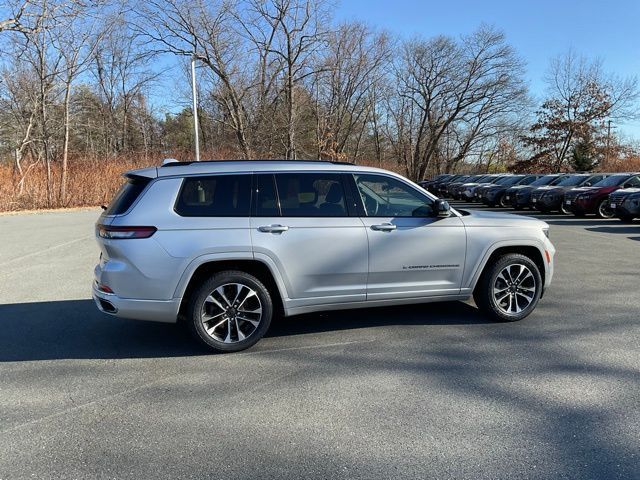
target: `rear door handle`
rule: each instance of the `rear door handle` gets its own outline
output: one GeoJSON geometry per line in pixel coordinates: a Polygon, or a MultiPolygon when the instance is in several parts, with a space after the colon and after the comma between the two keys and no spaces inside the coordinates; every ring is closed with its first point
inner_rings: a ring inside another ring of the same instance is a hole
{"type": "Polygon", "coordinates": [[[290,228],[288,226],[278,225],[280,224],[276,224],[272,225],[269,225],[257,227],[260,232],[271,233],[281,233],[286,231],[290,228]]]}
{"type": "Polygon", "coordinates": [[[372,224],[371,229],[377,231],[392,231],[397,229],[396,225],[389,223],[384,223],[382,224],[373,225],[372,224]]]}

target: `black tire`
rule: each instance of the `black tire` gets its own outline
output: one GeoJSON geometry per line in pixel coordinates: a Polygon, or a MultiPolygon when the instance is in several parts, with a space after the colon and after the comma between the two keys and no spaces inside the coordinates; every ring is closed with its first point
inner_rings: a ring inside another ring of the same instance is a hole
{"type": "Polygon", "coordinates": [[[474,300],[480,311],[494,320],[504,322],[509,322],[522,320],[530,314],[535,308],[540,298],[543,286],[541,274],[535,262],[525,255],[519,254],[505,254],[491,264],[486,266],[477,284],[473,294],[474,300]],[[493,291],[494,286],[501,272],[511,265],[523,265],[528,268],[533,278],[533,283],[535,290],[531,301],[521,312],[515,313],[508,313],[500,308],[494,296],[493,291]]]}
{"type": "Polygon", "coordinates": [[[214,274],[199,288],[193,294],[189,300],[186,318],[189,328],[196,339],[213,351],[223,353],[240,351],[251,347],[261,339],[269,328],[273,313],[273,304],[270,293],[263,283],[255,277],[245,272],[239,271],[223,271],[214,274]],[[236,340],[231,343],[226,343],[215,338],[207,332],[202,320],[202,314],[206,298],[218,288],[228,284],[238,284],[243,285],[254,291],[260,304],[261,310],[261,316],[258,324],[245,339],[241,340],[238,328],[247,328],[250,324],[246,322],[241,323],[242,327],[238,327],[238,320],[234,324],[230,323],[219,328],[227,328],[231,325],[231,335],[233,339],[234,327],[236,340]]]}
{"type": "Polygon", "coordinates": [[[605,219],[609,219],[614,217],[615,216],[615,212],[614,212],[607,206],[609,202],[608,203],[608,199],[603,199],[599,204],[597,208],[597,212],[596,213],[599,218],[605,219]]]}
{"type": "Polygon", "coordinates": [[[624,223],[632,223],[634,219],[634,217],[633,216],[625,215],[623,216],[617,217],[624,223]]]}
{"type": "Polygon", "coordinates": [[[566,215],[571,215],[572,213],[569,209],[568,210],[564,202],[565,201],[563,201],[560,208],[562,213],[566,215]]]}
{"type": "Polygon", "coordinates": [[[499,206],[503,208],[508,208],[510,205],[506,203],[505,196],[506,195],[501,195],[498,202],[499,206]]]}

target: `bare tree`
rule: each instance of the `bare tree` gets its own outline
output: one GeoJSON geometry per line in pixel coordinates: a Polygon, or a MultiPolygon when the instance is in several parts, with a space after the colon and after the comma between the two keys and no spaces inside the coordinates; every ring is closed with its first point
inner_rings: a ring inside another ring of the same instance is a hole
{"type": "Polygon", "coordinates": [[[335,159],[344,157],[348,141],[355,136],[354,158],[356,157],[369,117],[375,115],[372,92],[382,76],[390,54],[389,42],[385,34],[373,34],[364,24],[343,24],[336,30],[330,33],[326,53],[322,56],[320,65],[317,69],[320,73],[314,78],[316,99],[318,157],[335,159]]]}
{"type": "Polygon", "coordinates": [[[159,53],[165,52],[186,57],[194,57],[207,66],[219,85],[213,96],[224,110],[226,117],[220,120],[234,130],[243,158],[250,158],[252,153],[247,134],[248,121],[244,102],[247,82],[243,75],[245,69],[244,58],[246,52],[241,47],[243,39],[233,22],[235,17],[230,5],[224,2],[209,2],[205,0],[186,1],[182,0],[151,0],[138,7],[139,20],[137,30],[148,38],[155,44],[154,49],[159,53]]]}
{"type": "Polygon", "coordinates": [[[41,29],[44,18],[47,16],[48,5],[46,0],[34,1],[36,0],[24,0],[17,4],[6,3],[6,6],[0,6],[0,32],[9,31],[28,34],[36,32],[41,29]]]}
{"type": "Polygon", "coordinates": [[[66,192],[68,172],[68,166],[70,135],[71,128],[70,105],[72,93],[72,88],[79,75],[88,68],[93,55],[100,43],[103,33],[99,31],[100,26],[97,21],[93,12],[83,9],[72,16],[68,16],[68,20],[57,32],[54,41],[54,47],[62,57],[61,74],[61,80],[64,89],[63,98],[63,116],[62,120],[63,132],[62,162],[59,195],[60,202],[63,206],[66,201],[66,192]]]}
{"type": "Polygon", "coordinates": [[[407,175],[414,179],[421,179],[433,160],[444,160],[448,169],[471,154],[480,143],[494,135],[508,124],[505,119],[519,110],[526,98],[526,90],[523,80],[523,63],[506,42],[503,34],[487,27],[481,27],[478,31],[457,41],[446,37],[437,37],[428,41],[416,40],[406,43],[399,61],[395,64],[395,78],[398,84],[398,98],[389,102],[389,114],[393,121],[389,127],[394,149],[405,166],[407,175]]]}
{"type": "Polygon", "coordinates": [[[296,132],[298,115],[296,97],[296,88],[309,77],[318,72],[314,67],[314,59],[326,41],[328,30],[325,23],[327,19],[323,3],[319,0],[273,0],[266,2],[255,2],[256,7],[261,15],[271,24],[277,25],[275,40],[267,51],[277,56],[283,61],[282,85],[285,101],[286,134],[284,155],[288,160],[297,158],[296,132]]]}

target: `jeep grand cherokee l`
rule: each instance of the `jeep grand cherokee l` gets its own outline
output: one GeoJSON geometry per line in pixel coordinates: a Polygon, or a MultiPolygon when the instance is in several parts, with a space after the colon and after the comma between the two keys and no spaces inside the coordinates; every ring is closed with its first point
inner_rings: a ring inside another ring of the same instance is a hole
{"type": "Polygon", "coordinates": [[[308,161],[221,161],[171,164],[128,172],[126,184],[96,223],[96,235],[101,253],[92,292],[100,311],[126,318],[171,322],[183,319],[198,339],[217,352],[239,351],[256,343],[266,333],[275,311],[287,315],[326,310],[473,299],[488,316],[501,321],[521,320],[532,312],[553,277],[554,248],[548,238],[548,224],[535,219],[505,214],[458,211],[401,176],[384,170],[339,163],[308,161]]]}

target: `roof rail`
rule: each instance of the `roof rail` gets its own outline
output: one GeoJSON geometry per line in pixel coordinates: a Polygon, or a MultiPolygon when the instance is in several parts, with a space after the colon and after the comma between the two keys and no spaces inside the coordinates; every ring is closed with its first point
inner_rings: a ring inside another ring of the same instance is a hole
{"type": "Polygon", "coordinates": [[[257,159],[245,160],[241,159],[221,160],[206,160],[198,162],[192,161],[180,161],[173,159],[165,159],[160,167],[184,166],[201,163],[220,163],[243,162],[254,162],[277,161],[287,162],[310,163],[327,163],[341,165],[356,165],[351,162],[320,160],[289,160],[279,159],[281,160],[273,159],[257,159]]]}

